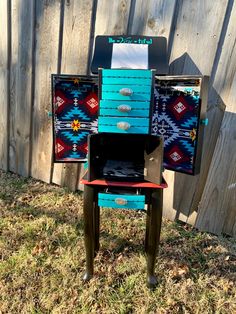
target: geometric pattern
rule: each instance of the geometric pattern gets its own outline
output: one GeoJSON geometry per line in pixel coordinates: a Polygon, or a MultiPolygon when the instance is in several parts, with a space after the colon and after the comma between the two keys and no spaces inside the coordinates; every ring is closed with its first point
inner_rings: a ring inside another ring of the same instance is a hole
{"type": "Polygon", "coordinates": [[[83,162],[87,160],[87,153],[88,149],[87,144],[87,136],[92,133],[97,133],[98,125],[98,85],[97,78],[87,76],[57,75],[52,75],[52,102],[53,124],[54,159],[54,162],[83,162]]]}
{"type": "Polygon", "coordinates": [[[162,135],[164,142],[164,149],[163,166],[167,169],[190,174],[194,174],[194,166],[196,154],[197,140],[199,126],[200,104],[200,85],[198,79],[182,80],[176,79],[166,80],[157,79],[156,77],[154,92],[154,104],[152,122],[152,135],[162,135]]]}

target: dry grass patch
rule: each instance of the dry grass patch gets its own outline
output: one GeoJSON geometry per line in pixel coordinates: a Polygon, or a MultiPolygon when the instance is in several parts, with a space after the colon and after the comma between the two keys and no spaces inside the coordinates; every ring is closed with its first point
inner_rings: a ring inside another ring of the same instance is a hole
{"type": "Polygon", "coordinates": [[[107,209],[102,209],[101,222],[101,249],[95,261],[95,275],[89,284],[83,284],[81,279],[85,264],[85,255],[83,239],[82,193],[72,193],[62,188],[42,183],[32,179],[25,179],[12,174],[0,173],[0,313],[136,313],[236,313],[236,244],[234,240],[198,232],[188,226],[164,220],[161,238],[161,247],[156,269],[159,276],[159,285],[155,291],[149,291],[146,287],[146,264],[143,247],[145,228],[145,213],[107,209]]]}

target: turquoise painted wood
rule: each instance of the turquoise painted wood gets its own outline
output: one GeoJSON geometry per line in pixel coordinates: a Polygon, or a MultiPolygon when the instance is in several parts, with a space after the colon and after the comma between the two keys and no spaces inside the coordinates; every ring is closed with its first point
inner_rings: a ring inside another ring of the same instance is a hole
{"type": "Polygon", "coordinates": [[[117,117],[105,117],[99,116],[98,120],[98,124],[108,125],[113,126],[111,125],[115,125],[120,122],[126,122],[130,124],[130,126],[135,126],[142,127],[149,126],[149,119],[147,118],[137,118],[121,117],[123,118],[117,117]]]}
{"type": "Polygon", "coordinates": [[[147,78],[152,78],[152,72],[151,70],[133,69],[103,69],[102,72],[102,76],[105,77],[124,77],[122,78],[128,77],[147,78]]]}
{"type": "Polygon", "coordinates": [[[143,126],[142,127],[138,126],[131,126],[130,129],[126,130],[122,130],[117,127],[118,126],[112,125],[106,125],[98,124],[98,132],[113,133],[133,134],[148,134],[149,132],[149,127],[143,126]]]}
{"type": "Polygon", "coordinates": [[[133,109],[150,109],[150,102],[148,101],[132,101],[126,100],[122,101],[110,100],[100,100],[100,101],[99,105],[100,109],[103,108],[116,109],[118,106],[123,105],[127,105],[129,106],[133,109]]]}
{"type": "Polygon", "coordinates": [[[102,94],[102,99],[113,100],[120,100],[124,101],[128,100],[133,101],[131,100],[138,101],[150,101],[151,95],[151,93],[135,93],[130,96],[124,96],[120,94],[117,92],[112,92],[108,91],[108,92],[103,91],[102,94]]]}
{"type": "Polygon", "coordinates": [[[115,116],[132,117],[149,117],[149,109],[132,109],[131,111],[127,112],[121,112],[117,109],[100,108],[100,115],[103,116],[115,116]]]}
{"type": "Polygon", "coordinates": [[[151,85],[152,83],[152,79],[150,78],[142,78],[122,77],[103,77],[102,82],[104,84],[114,84],[112,85],[119,84],[126,84],[143,85],[151,85]]]}
{"type": "Polygon", "coordinates": [[[150,113],[150,102],[146,102],[126,101],[117,101],[105,100],[101,100],[99,106],[100,107],[99,114],[102,116],[114,116],[141,117],[149,117],[150,113]],[[122,105],[126,105],[130,107],[132,111],[125,112],[119,111],[118,107],[122,105]]]}
{"type": "Polygon", "coordinates": [[[132,90],[134,94],[136,93],[149,94],[150,97],[151,89],[151,85],[147,86],[139,85],[129,85],[125,83],[126,84],[116,85],[111,85],[113,84],[107,85],[102,84],[102,93],[105,92],[109,92],[118,93],[124,88],[128,88],[132,90]]]}
{"type": "Polygon", "coordinates": [[[129,209],[142,210],[145,208],[145,196],[143,195],[133,195],[117,194],[99,193],[98,196],[98,206],[104,207],[121,208],[129,209]],[[122,200],[127,204],[119,204],[118,200],[122,200]]]}

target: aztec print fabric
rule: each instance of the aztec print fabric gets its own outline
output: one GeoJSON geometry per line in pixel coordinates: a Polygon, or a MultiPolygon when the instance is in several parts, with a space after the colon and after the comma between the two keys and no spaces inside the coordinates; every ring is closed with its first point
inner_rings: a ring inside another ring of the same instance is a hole
{"type": "Polygon", "coordinates": [[[53,114],[54,148],[54,162],[65,162],[86,161],[87,151],[88,151],[87,140],[88,135],[92,133],[97,133],[98,113],[98,86],[96,78],[81,76],[57,75],[52,75],[52,96],[53,114]]]}
{"type": "Polygon", "coordinates": [[[152,135],[163,135],[164,143],[164,157],[163,164],[166,169],[177,171],[190,174],[194,174],[194,166],[196,151],[198,131],[200,104],[200,100],[199,95],[200,89],[198,80],[183,81],[173,80],[157,80],[156,78],[154,93],[154,104],[152,122],[152,135]]]}

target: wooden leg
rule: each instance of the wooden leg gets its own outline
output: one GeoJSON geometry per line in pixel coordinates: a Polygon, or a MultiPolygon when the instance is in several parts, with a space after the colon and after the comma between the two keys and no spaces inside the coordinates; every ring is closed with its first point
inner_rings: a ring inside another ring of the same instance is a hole
{"type": "Polygon", "coordinates": [[[94,248],[95,244],[94,243],[95,239],[94,238],[95,234],[94,229],[94,187],[93,187],[86,185],[84,187],[84,204],[83,208],[84,212],[84,238],[85,242],[86,260],[86,271],[83,277],[84,282],[85,281],[89,281],[93,276],[94,268],[94,248]]]}
{"type": "Polygon", "coordinates": [[[100,207],[98,206],[97,199],[96,199],[94,207],[94,226],[95,240],[95,244],[94,251],[95,251],[94,255],[96,255],[99,250],[100,245],[99,242],[100,225],[100,207]]]}
{"type": "Polygon", "coordinates": [[[146,194],[147,202],[147,207],[146,220],[146,224],[145,241],[145,252],[147,255],[148,249],[148,244],[149,234],[150,218],[151,202],[151,196],[152,192],[151,194],[150,192],[146,194]]]}
{"type": "Polygon", "coordinates": [[[153,191],[151,200],[151,204],[149,222],[149,231],[147,249],[147,284],[149,288],[153,288],[155,287],[157,283],[157,279],[154,273],[156,257],[159,246],[160,239],[161,225],[162,218],[163,196],[163,190],[161,189],[157,189],[153,191]]]}

